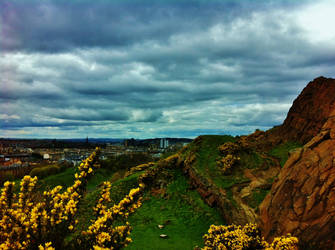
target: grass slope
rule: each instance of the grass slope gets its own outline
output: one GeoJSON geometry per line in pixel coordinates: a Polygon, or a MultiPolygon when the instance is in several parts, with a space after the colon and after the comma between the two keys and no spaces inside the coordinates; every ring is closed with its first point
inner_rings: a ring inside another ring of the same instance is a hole
{"type": "MultiPolygon", "coordinates": [[[[88,187],[92,187],[88,191],[84,198],[82,199],[79,207],[77,219],[78,219],[78,224],[76,227],[76,232],[73,234],[79,234],[81,231],[86,230],[91,223],[90,220],[94,219],[93,209],[96,204],[96,202],[99,198],[100,192],[98,185],[105,181],[111,181],[112,175],[107,176],[99,182],[96,181],[101,178],[98,177],[91,179],[88,183],[88,187]],[[98,183],[93,190],[93,188],[94,183],[98,183]]],[[[126,196],[132,188],[135,188],[139,185],[137,180],[140,173],[136,173],[136,174],[120,180],[116,181],[112,183],[111,191],[111,198],[112,202],[108,205],[110,207],[116,204],[126,196]]]]}
{"type": "MultiPolygon", "coordinates": [[[[146,191],[143,204],[129,219],[130,225],[134,228],[130,236],[134,240],[126,249],[192,249],[196,246],[203,246],[202,236],[207,232],[210,224],[222,224],[223,222],[217,210],[206,205],[196,191],[191,189],[186,178],[182,173],[180,169],[169,170],[172,178],[162,194],[153,195],[151,191],[146,191]],[[158,236],[161,234],[167,234],[169,238],[163,239],[158,236]],[[158,229],[158,224],[166,225],[163,229],[158,229]]],[[[66,247],[71,250],[71,240],[89,227],[91,218],[94,220],[93,209],[99,196],[99,185],[104,181],[112,181],[111,196],[112,201],[110,206],[120,201],[133,188],[138,187],[138,176],[144,172],[138,172],[123,179],[113,180],[116,173],[107,169],[97,169],[94,176],[88,181],[87,187],[87,191],[80,203],[77,215],[78,223],[73,234],[69,235],[65,240],[70,244],[66,247]]],[[[73,185],[75,169],[70,168],[63,172],[40,179],[38,188],[41,191],[60,185],[64,188],[73,185]]]]}
{"type": "Polygon", "coordinates": [[[302,145],[300,143],[296,142],[287,142],[283,144],[281,144],[273,148],[268,154],[279,159],[280,163],[281,166],[283,167],[288,158],[289,154],[289,150],[290,151],[296,148],[302,147],[302,145]]]}
{"type": "MultiPolygon", "coordinates": [[[[232,174],[228,175],[224,175],[217,165],[216,161],[222,157],[218,149],[219,146],[226,142],[233,142],[237,140],[231,136],[222,135],[207,135],[205,136],[200,136],[199,142],[193,142],[189,149],[186,153],[196,152],[196,162],[194,166],[197,172],[220,188],[227,189],[231,188],[233,185],[245,182],[249,180],[243,176],[241,169],[236,169],[232,174]]],[[[245,167],[250,167],[248,166],[254,162],[246,157],[251,157],[256,158],[260,161],[258,156],[245,154],[245,155],[241,160],[243,167],[243,161],[247,163],[245,167]]],[[[255,166],[251,165],[250,168],[255,166]]]]}
{"type": "Polygon", "coordinates": [[[165,190],[159,190],[158,194],[154,196],[151,192],[146,193],[142,207],[128,219],[133,228],[131,235],[133,242],[126,249],[193,249],[194,247],[203,245],[202,237],[208,230],[210,224],[222,224],[223,222],[219,215],[219,213],[215,208],[211,208],[204,203],[199,195],[195,190],[191,190],[186,178],[182,174],[180,170],[173,170],[174,180],[169,184],[165,190]],[[164,234],[169,235],[167,239],[160,238],[160,234],[164,234]],[[164,225],[164,229],[159,229],[157,225],[164,225]]]}

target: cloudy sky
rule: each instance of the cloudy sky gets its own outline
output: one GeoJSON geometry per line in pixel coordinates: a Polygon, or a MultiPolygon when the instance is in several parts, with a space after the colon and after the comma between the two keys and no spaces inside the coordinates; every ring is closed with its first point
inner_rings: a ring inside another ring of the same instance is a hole
{"type": "Polygon", "coordinates": [[[0,137],[47,138],[111,137],[115,138],[188,137],[192,138],[201,134],[244,134],[252,132],[257,128],[264,130],[282,123],[294,99],[308,82],[319,76],[335,77],[335,1],[278,1],[230,0],[197,1],[193,0],[155,1],[145,0],[101,1],[1,0],[0,8],[0,137]]]}

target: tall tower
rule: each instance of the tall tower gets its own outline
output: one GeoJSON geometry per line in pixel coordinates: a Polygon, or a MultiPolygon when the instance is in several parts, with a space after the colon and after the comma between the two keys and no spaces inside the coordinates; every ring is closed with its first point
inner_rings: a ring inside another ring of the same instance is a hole
{"type": "Polygon", "coordinates": [[[165,138],[161,138],[160,141],[160,148],[164,148],[164,149],[168,147],[169,145],[169,141],[165,138]]]}

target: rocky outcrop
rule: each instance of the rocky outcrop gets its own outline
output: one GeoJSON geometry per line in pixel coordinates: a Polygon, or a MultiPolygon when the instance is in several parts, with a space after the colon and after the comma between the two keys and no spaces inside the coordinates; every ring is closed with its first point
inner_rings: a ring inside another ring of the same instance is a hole
{"type": "Polygon", "coordinates": [[[285,140],[297,141],[303,144],[307,142],[320,132],[320,130],[332,111],[335,107],[335,79],[320,77],[310,82],[303,90],[296,100],[294,102],[288,113],[287,117],[282,125],[278,129],[277,133],[283,136],[285,140]]]}
{"type": "Polygon", "coordinates": [[[301,148],[294,151],[288,159],[279,176],[277,181],[273,184],[270,194],[264,200],[260,207],[260,215],[261,225],[264,235],[267,240],[271,240],[274,236],[290,233],[299,238],[302,249],[335,249],[335,138],[335,109],[334,105],[335,93],[335,81],[323,78],[318,78],[308,85],[295,102],[294,107],[290,110],[290,114],[283,125],[293,130],[305,140],[318,131],[316,135],[301,148]],[[316,92],[317,88],[321,93],[316,92]],[[319,124],[323,122],[323,126],[319,124]],[[297,106],[300,103],[301,107],[297,106]]]}
{"type": "Polygon", "coordinates": [[[190,181],[191,186],[196,189],[202,198],[209,206],[213,207],[213,206],[217,207],[225,221],[229,224],[235,223],[236,224],[244,225],[248,223],[255,223],[256,219],[254,212],[250,212],[242,206],[243,202],[239,203],[236,203],[236,199],[233,201],[227,197],[227,194],[225,190],[220,188],[213,184],[206,178],[197,173],[196,169],[191,166],[185,166],[183,170],[188,177],[190,181]]]}
{"type": "Polygon", "coordinates": [[[253,148],[265,152],[267,152],[275,146],[289,141],[298,142],[302,144],[306,143],[318,134],[323,125],[327,120],[331,112],[335,107],[335,79],[319,77],[309,83],[303,90],[293,103],[283,124],[275,127],[265,132],[257,130],[253,133],[247,136],[242,137],[246,144],[247,144],[253,148]]]}

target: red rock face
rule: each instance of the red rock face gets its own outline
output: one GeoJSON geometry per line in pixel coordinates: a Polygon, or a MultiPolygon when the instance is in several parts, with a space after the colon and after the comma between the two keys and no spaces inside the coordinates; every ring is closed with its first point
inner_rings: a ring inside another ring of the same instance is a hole
{"type": "Polygon", "coordinates": [[[283,142],[291,141],[298,142],[302,144],[306,143],[318,134],[323,125],[327,120],[330,115],[330,112],[335,109],[335,79],[319,77],[308,84],[294,102],[288,113],[288,114],[283,124],[267,131],[257,131],[249,135],[244,137],[244,141],[253,148],[266,152],[270,150],[275,146],[283,142]]]}
{"type": "MultiPolygon", "coordinates": [[[[311,138],[303,147],[292,153],[279,175],[278,179],[273,185],[270,193],[260,206],[260,215],[261,225],[265,238],[269,240],[276,236],[290,233],[299,238],[301,245],[301,249],[335,249],[335,126],[335,80],[322,78],[318,78],[309,84],[295,102],[283,126],[286,130],[290,128],[298,135],[302,137],[301,142],[311,138]]],[[[296,138],[293,132],[289,135],[296,138]]]]}
{"type": "Polygon", "coordinates": [[[329,116],[330,112],[335,109],[335,79],[320,77],[314,80],[307,85],[302,92],[294,102],[288,113],[287,117],[284,122],[280,127],[279,134],[284,135],[286,140],[297,141],[304,143],[308,142],[311,138],[317,134],[329,116]]]}

